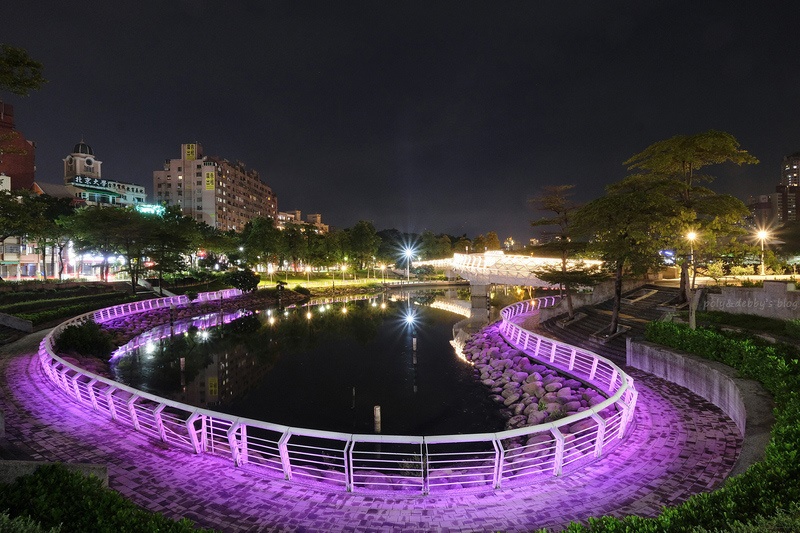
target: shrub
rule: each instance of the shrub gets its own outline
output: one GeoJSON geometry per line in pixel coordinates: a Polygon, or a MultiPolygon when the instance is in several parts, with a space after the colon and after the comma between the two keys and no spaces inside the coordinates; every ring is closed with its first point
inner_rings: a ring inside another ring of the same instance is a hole
{"type": "Polygon", "coordinates": [[[715,282],[719,282],[719,279],[724,276],[724,265],[721,260],[707,264],[707,272],[708,276],[712,278],[715,282]]]}
{"type": "Polygon", "coordinates": [[[243,292],[250,292],[256,289],[260,281],[260,276],[251,270],[246,269],[226,273],[224,276],[224,281],[233,287],[239,289],[243,292]]]}
{"type": "Polygon", "coordinates": [[[293,290],[298,293],[307,296],[311,296],[311,292],[308,288],[298,285],[296,286],[295,286],[293,290]]]}
{"type": "Polygon", "coordinates": [[[730,270],[732,275],[737,276],[743,276],[754,275],[754,270],[752,266],[742,266],[736,265],[738,266],[732,266],[730,270]]]}
{"type": "Polygon", "coordinates": [[[11,517],[25,516],[39,522],[43,528],[61,527],[62,531],[90,531],[127,532],[149,531],[170,532],[196,532],[191,521],[184,519],[176,522],[161,515],[143,510],[114,491],[103,487],[98,478],[71,471],[59,464],[47,464],[38,468],[33,474],[21,477],[10,484],[0,486],[0,501],[11,517]]]}
{"type": "Polygon", "coordinates": [[[7,533],[58,533],[61,531],[61,527],[56,527],[48,529],[42,528],[39,523],[27,516],[19,516],[12,519],[7,513],[2,513],[0,516],[0,531],[7,533]]]}
{"type": "Polygon", "coordinates": [[[763,287],[763,280],[755,280],[745,279],[740,282],[741,287],[756,288],[763,287]]]}
{"type": "Polygon", "coordinates": [[[75,353],[94,356],[104,360],[108,360],[115,347],[115,345],[110,334],[93,321],[86,321],[81,324],[68,326],[61,333],[55,341],[55,348],[58,352],[69,353],[75,353]]]}
{"type": "Polygon", "coordinates": [[[800,338],[800,319],[795,319],[786,321],[785,328],[785,334],[791,337],[800,338]]]}

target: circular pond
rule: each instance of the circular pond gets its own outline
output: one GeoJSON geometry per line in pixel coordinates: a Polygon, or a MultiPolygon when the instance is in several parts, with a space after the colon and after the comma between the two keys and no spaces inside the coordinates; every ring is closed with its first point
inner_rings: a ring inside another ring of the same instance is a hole
{"type": "Polygon", "coordinates": [[[505,420],[483,384],[475,377],[472,365],[458,356],[451,345],[453,325],[464,317],[428,306],[436,295],[419,293],[411,296],[379,297],[364,300],[303,306],[282,311],[262,310],[213,328],[197,329],[146,345],[114,362],[115,379],[125,384],[186,403],[244,417],[293,426],[352,433],[371,433],[375,431],[375,406],[380,406],[382,434],[422,435],[491,432],[503,429],[505,420]]]}

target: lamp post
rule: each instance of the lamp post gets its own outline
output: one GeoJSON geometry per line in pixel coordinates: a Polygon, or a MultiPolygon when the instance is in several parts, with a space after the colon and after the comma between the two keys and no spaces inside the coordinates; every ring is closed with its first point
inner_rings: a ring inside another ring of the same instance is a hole
{"type": "Polygon", "coordinates": [[[406,258],[407,266],[407,282],[410,282],[410,267],[411,259],[413,255],[413,251],[411,248],[407,248],[404,250],[404,254],[406,258]]]}
{"type": "Polygon", "coordinates": [[[697,304],[695,296],[694,283],[695,279],[694,274],[695,269],[693,245],[694,241],[697,237],[697,235],[694,231],[690,231],[686,236],[690,243],[690,262],[692,269],[692,276],[688,298],[689,308],[689,326],[693,331],[696,327],[696,312],[697,304]]]}
{"type": "MultiPolygon", "coordinates": [[[[687,238],[690,243],[690,264],[692,269],[692,273],[694,275],[695,267],[693,247],[693,244],[697,236],[696,232],[691,231],[687,234],[687,238]]],[[[692,274],[691,282],[690,286],[693,291],[694,288],[695,276],[692,274]]]]}
{"type": "Polygon", "coordinates": [[[310,266],[306,266],[305,270],[307,274],[307,282],[310,283],[310,276],[311,268],[310,266]]]}
{"type": "Polygon", "coordinates": [[[382,284],[385,284],[385,272],[386,266],[385,264],[381,264],[380,268],[382,272],[382,284]]]}
{"type": "Polygon", "coordinates": [[[764,248],[764,244],[765,240],[768,236],[768,232],[764,230],[758,230],[757,236],[760,241],[761,247],[760,268],[760,272],[761,276],[765,276],[764,248]]]}

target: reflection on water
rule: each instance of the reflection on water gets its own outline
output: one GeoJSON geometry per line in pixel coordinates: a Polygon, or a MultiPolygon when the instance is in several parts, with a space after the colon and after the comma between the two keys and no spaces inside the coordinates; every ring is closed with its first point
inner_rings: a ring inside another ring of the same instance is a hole
{"type": "Polygon", "coordinates": [[[225,324],[206,329],[192,326],[185,333],[151,343],[117,360],[113,368],[117,381],[186,403],[246,417],[294,426],[338,431],[372,433],[374,405],[381,405],[383,433],[432,434],[481,432],[502,429],[503,421],[482,385],[474,378],[472,367],[457,357],[451,345],[452,325],[460,319],[458,315],[425,306],[435,301],[436,293],[418,293],[334,302],[315,302],[283,310],[260,310],[225,324]]]}

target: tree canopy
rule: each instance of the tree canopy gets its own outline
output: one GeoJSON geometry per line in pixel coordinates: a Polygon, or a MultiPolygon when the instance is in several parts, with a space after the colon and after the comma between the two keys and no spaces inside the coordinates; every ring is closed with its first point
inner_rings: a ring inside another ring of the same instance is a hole
{"type": "Polygon", "coordinates": [[[40,89],[47,81],[42,75],[43,65],[32,59],[24,49],[11,46],[7,44],[0,44],[0,89],[21,96],[27,96],[31,91],[40,89]]]}

